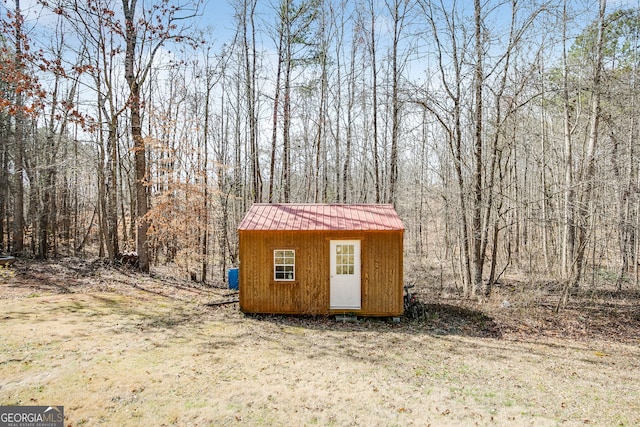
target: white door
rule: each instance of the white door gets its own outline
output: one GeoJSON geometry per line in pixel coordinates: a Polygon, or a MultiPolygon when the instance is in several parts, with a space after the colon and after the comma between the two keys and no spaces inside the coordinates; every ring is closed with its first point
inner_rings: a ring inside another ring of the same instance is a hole
{"type": "Polygon", "coordinates": [[[360,254],[360,240],[332,240],[330,243],[330,309],[361,309],[361,277],[360,254]]]}

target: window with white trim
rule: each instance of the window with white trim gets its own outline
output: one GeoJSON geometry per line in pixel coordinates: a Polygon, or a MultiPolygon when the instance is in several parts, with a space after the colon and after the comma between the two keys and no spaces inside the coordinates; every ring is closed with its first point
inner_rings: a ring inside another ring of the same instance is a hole
{"type": "Polygon", "coordinates": [[[274,252],[274,280],[279,281],[295,281],[295,250],[289,249],[276,249],[274,252]]]}

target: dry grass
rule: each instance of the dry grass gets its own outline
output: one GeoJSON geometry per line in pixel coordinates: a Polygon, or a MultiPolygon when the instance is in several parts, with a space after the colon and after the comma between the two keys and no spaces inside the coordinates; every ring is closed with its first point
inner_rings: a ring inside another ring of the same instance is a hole
{"type": "Polygon", "coordinates": [[[234,305],[208,307],[204,303],[224,298],[226,291],[163,278],[146,276],[77,261],[66,261],[56,264],[17,264],[15,276],[0,283],[3,310],[0,320],[0,404],[33,405],[64,405],[69,425],[177,425],[181,426],[234,425],[436,425],[639,425],[640,341],[627,335],[623,341],[596,334],[591,339],[540,333],[537,314],[525,319],[533,326],[520,331],[513,327],[533,308],[519,308],[515,300],[509,311],[500,309],[499,304],[488,305],[484,311],[449,300],[430,301],[428,320],[395,324],[380,319],[366,319],[356,323],[338,323],[330,318],[242,315],[234,305]]]}

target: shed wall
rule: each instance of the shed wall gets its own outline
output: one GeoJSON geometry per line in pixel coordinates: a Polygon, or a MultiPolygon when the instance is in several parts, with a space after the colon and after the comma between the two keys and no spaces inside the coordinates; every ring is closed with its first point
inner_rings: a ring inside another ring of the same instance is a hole
{"type": "Polygon", "coordinates": [[[381,316],[393,316],[402,314],[403,308],[402,294],[403,276],[403,232],[399,230],[391,232],[319,231],[257,231],[241,230],[239,234],[240,244],[240,306],[243,312],[254,313],[326,314],[334,312],[329,309],[330,271],[329,273],[329,240],[361,240],[361,289],[362,301],[361,310],[349,311],[360,315],[381,316]],[[296,278],[295,282],[273,281],[273,253],[274,249],[296,249],[296,278]]]}

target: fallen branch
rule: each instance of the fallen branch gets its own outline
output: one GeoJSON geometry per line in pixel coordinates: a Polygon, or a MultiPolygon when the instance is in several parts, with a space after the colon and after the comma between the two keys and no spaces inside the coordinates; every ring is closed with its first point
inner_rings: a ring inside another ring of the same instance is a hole
{"type": "Polygon", "coordinates": [[[234,299],[234,300],[223,301],[217,302],[205,303],[206,306],[218,306],[222,305],[236,303],[240,301],[238,299],[234,299]]]}
{"type": "Polygon", "coordinates": [[[28,355],[27,355],[21,359],[17,358],[8,359],[3,361],[0,361],[0,365],[5,364],[7,364],[13,362],[23,362],[30,356],[28,355]]]}

